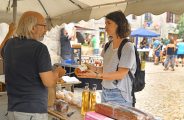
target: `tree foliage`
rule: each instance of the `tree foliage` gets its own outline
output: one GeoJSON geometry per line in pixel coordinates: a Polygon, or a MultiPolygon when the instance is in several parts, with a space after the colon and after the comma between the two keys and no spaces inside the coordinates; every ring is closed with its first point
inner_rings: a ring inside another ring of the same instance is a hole
{"type": "Polygon", "coordinates": [[[179,31],[179,38],[184,38],[184,15],[183,13],[180,17],[177,27],[177,28],[179,31]]]}

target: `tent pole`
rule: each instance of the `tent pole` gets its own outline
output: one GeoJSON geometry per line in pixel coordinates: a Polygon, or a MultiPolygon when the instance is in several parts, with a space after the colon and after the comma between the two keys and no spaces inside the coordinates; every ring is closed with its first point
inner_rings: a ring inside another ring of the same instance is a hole
{"type": "Polygon", "coordinates": [[[13,23],[16,24],[16,20],[17,12],[17,0],[13,0],[13,5],[12,3],[13,11],[13,23]]]}
{"type": "Polygon", "coordinates": [[[51,18],[48,13],[41,1],[42,0],[38,0],[38,1],[42,7],[46,14],[47,15],[47,19],[48,19],[52,27],[53,27],[53,25],[51,19],[51,18]]]}
{"type": "Polygon", "coordinates": [[[136,35],[136,47],[137,49],[138,41],[138,37],[136,35]]]}
{"type": "Polygon", "coordinates": [[[76,3],[72,0],[69,0],[70,2],[77,6],[81,9],[83,9],[80,5],[76,3]]]}

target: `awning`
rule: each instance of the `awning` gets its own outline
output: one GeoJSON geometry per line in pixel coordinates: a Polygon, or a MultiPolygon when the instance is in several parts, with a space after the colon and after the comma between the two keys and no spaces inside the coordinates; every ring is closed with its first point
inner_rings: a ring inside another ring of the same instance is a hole
{"type": "Polygon", "coordinates": [[[0,22],[10,22],[14,20],[12,18],[13,14],[12,3],[17,1],[17,5],[13,3],[14,9],[14,13],[17,18],[24,12],[29,10],[41,12],[48,20],[51,20],[54,25],[59,24],[71,22],[76,22],[81,20],[98,19],[104,16],[108,13],[114,11],[119,10],[123,11],[127,15],[131,14],[140,15],[146,12],[150,12],[157,15],[162,13],[165,12],[172,12],[176,14],[179,14],[184,13],[184,0],[0,0],[0,22]]]}

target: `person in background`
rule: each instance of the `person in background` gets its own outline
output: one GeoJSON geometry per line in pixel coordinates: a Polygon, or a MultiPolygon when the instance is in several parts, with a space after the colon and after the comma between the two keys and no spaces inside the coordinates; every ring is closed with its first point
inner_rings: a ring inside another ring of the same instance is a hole
{"type": "Polygon", "coordinates": [[[140,47],[141,49],[146,48],[148,47],[147,38],[144,37],[142,41],[140,43],[140,47]]]}
{"type": "Polygon", "coordinates": [[[83,36],[80,32],[76,32],[76,34],[77,42],[83,44],[85,43],[85,40],[83,36]]]}
{"type": "MultiPolygon", "coordinates": [[[[4,45],[1,53],[4,60],[5,72],[5,80],[8,98],[8,120],[47,120],[48,118],[47,112],[48,96],[48,92],[47,88],[55,86],[58,80],[63,74],[63,68],[59,67],[52,71],[50,56],[48,50],[46,46],[40,42],[41,39],[44,35],[47,29],[46,22],[44,18],[40,13],[32,11],[28,11],[23,14],[20,19],[16,31],[16,37],[8,39],[4,45]]],[[[7,36],[12,32],[11,28],[7,36]]],[[[8,38],[10,37],[5,37],[8,38]]]]}
{"type": "Polygon", "coordinates": [[[177,54],[176,67],[178,67],[179,63],[179,59],[181,59],[181,63],[183,68],[184,66],[184,38],[181,42],[177,43],[177,54]]]}
{"type": "Polygon", "coordinates": [[[133,98],[131,94],[132,90],[132,82],[128,74],[129,69],[133,74],[134,74],[136,70],[136,64],[135,51],[133,43],[129,42],[126,43],[123,48],[121,53],[121,57],[119,61],[117,53],[120,43],[127,38],[130,34],[130,27],[128,22],[125,16],[122,12],[123,11],[116,11],[111,13],[110,13],[105,16],[106,20],[105,21],[105,29],[108,35],[111,37],[112,41],[106,51],[103,50],[101,54],[103,58],[103,68],[96,70],[93,66],[89,66],[90,70],[85,73],[81,73],[77,75],[78,77],[83,78],[90,78],[103,79],[102,84],[102,102],[110,102],[115,104],[122,105],[132,106],[133,102],[133,98]]]}
{"type": "MultiPolygon", "coordinates": [[[[166,46],[164,47],[162,47],[162,57],[161,61],[163,66],[164,66],[164,63],[166,59],[166,46]]],[[[176,51],[176,50],[175,49],[175,51],[176,51]]]]}
{"type": "Polygon", "coordinates": [[[174,71],[174,67],[175,59],[174,61],[175,57],[175,54],[174,56],[176,48],[174,42],[173,38],[171,41],[170,39],[170,43],[166,46],[166,59],[164,63],[164,69],[165,71],[168,70],[169,62],[172,69],[170,70],[174,71]]]}
{"type": "Polygon", "coordinates": [[[155,38],[153,38],[153,42],[154,40],[153,44],[154,56],[154,64],[157,65],[159,64],[159,60],[161,48],[161,43],[159,39],[155,40],[155,38]]]}
{"type": "Polygon", "coordinates": [[[99,54],[100,40],[95,37],[95,35],[92,35],[91,43],[93,48],[93,53],[94,55],[98,55],[99,54]]]}
{"type": "Polygon", "coordinates": [[[90,45],[91,41],[91,34],[87,33],[84,35],[86,35],[85,38],[85,43],[88,45],[90,45]]]}
{"type": "Polygon", "coordinates": [[[154,45],[150,44],[149,53],[148,55],[150,63],[151,62],[153,62],[153,54],[154,56],[153,46],[154,45]]]}
{"type": "Polygon", "coordinates": [[[60,39],[61,49],[61,53],[60,53],[63,60],[67,60],[72,58],[72,53],[71,42],[70,44],[71,37],[70,39],[67,32],[64,27],[63,29],[62,27],[61,32],[60,39]]]}

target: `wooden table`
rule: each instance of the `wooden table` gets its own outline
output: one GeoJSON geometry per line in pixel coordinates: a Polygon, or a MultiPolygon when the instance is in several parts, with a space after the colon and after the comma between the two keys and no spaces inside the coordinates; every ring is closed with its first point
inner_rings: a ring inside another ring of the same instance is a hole
{"type": "Polygon", "coordinates": [[[74,85],[76,84],[80,84],[82,82],[80,81],[76,82],[70,82],[58,83],[61,84],[61,87],[66,89],[66,90],[74,92],[74,85]]]}
{"type": "Polygon", "coordinates": [[[60,112],[49,109],[48,110],[48,114],[53,118],[57,120],[82,120],[85,118],[83,117],[85,116],[81,115],[80,110],[80,108],[70,105],[69,108],[68,112],[66,113],[60,113],[60,112]],[[73,112],[74,111],[75,111],[74,114],[69,117],[67,117],[67,113],[73,112]]]}

